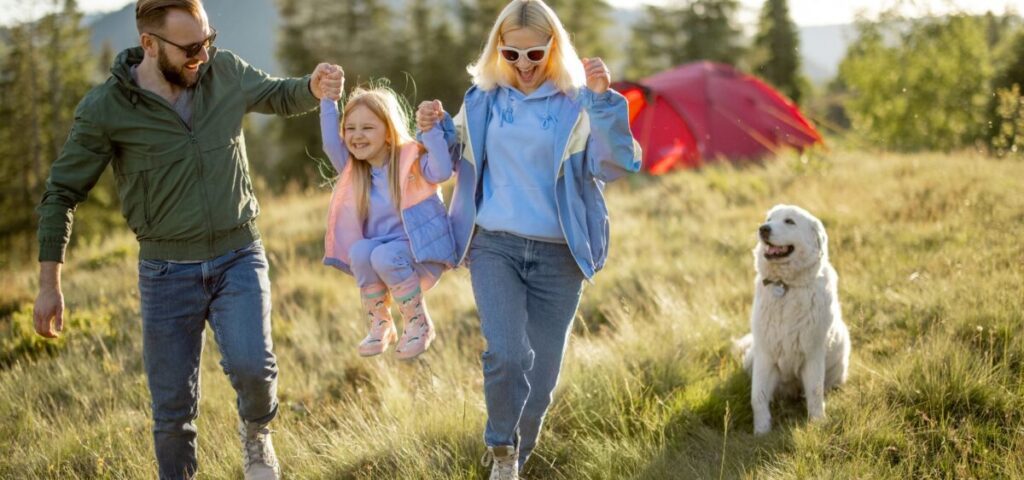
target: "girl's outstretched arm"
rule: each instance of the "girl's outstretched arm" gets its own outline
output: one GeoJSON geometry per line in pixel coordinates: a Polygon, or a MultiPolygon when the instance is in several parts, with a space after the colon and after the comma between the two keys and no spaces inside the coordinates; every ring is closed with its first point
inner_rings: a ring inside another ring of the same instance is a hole
{"type": "Polygon", "coordinates": [[[449,148],[445,136],[444,130],[439,125],[434,128],[421,134],[421,140],[427,151],[420,159],[420,167],[424,177],[429,183],[438,184],[444,182],[452,176],[455,160],[454,155],[458,150],[454,148],[449,148]]]}
{"type": "Polygon", "coordinates": [[[320,120],[323,151],[327,154],[333,166],[339,174],[343,171],[348,161],[349,154],[340,135],[339,114],[337,103],[333,100],[325,97],[320,101],[320,120]]]}
{"type": "Polygon", "coordinates": [[[420,159],[420,167],[424,178],[429,182],[435,184],[441,183],[449,179],[453,172],[458,150],[455,146],[449,145],[447,138],[453,135],[452,126],[448,116],[443,110],[440,101],[435,100],[430,102],[423,102],[417,112],[417,124],[420,130],[419,139],[427,151],[420,159]]]}

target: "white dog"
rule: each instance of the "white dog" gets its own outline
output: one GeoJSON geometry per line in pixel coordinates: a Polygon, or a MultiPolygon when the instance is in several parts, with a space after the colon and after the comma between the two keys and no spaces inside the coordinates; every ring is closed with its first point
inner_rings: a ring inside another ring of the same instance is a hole
{"type": "Polygon", "coordinates": [[[846,382],[850,350],[849,332],[841,317],[837,287],[838,275],[829,263],[826,231],[820,221],[802,208],[786,205],[777,205],[768,212],[766,222],[758,229],[759,241],[753,251],[757,273],[751,322],[752,332],[737,342],[737,348],[743,352],[744,367],[752,376],[751,404],[753,409],[755,434],[765,434],[771,430],[770,404],[775,394],[795,396],[802,392],[806,399],[809,419],[816,420],[824,417],[824,391],[846,382]]]}

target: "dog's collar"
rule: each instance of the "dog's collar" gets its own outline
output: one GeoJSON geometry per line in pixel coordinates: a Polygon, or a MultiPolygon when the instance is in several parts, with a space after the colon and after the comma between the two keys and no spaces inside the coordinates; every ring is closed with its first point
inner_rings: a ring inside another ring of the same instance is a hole
{"type": "Polygon", "coordinates": [[[777,297],[783,297],[787,292],[789,287],[786,283],[779,279],[772,279],[766,278],[762,280],[762,285],[765,286],[774,285],[774,288],[772,290],[773,294],[777,297]]]}

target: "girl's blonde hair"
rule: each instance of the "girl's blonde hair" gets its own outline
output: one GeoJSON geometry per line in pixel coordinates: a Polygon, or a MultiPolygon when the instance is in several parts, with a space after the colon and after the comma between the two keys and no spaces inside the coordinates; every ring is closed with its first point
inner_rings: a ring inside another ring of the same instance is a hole
{"type": "Polygon", "coordinates": [[[514,67],[502,59],[497,49],[504,44],[502,37],[507,32],[522,28],[529,28],[551,38],[551,47],[542,74],[553,82],[560,91],[573,97],[586,82],[584,67],[562,23],[552,9],[541,0],[514,0],[503,9],[490,32],[487,43],[477,60],[466,68],[473,78],[473,83],[483,90],[491,90],[499,86],[511,86],[515,77],[514,67]]]}
{"type": "MultiPolygon", "coordinates": [[[[415,140],[411,133],[407,110],[398,96],[388,87],[380,85],[365,88],[359,87],[351,92],[345,106],[339,133],[343,139],[345,120],[355,107],[364,106],[383,122],[386,130],[386,144],[388,159],[388,182],[391,198],[396,208],[401,209],[400,169],[399,162],[402,147],[415,140]]],[[[358,217],[364,222],[368,216],[372,166],[369,162],[357,160],[350,152],[349,161],[352,166],[352,183],[356,197],[358,217]]]]}

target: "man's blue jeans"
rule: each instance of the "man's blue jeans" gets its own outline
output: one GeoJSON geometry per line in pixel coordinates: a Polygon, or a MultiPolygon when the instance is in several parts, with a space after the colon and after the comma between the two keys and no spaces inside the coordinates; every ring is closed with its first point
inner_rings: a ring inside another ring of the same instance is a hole
{"type": "Polygon", "coordinates": [[[198,416],[200,365],[205,325],[208,320],[222,355],[221,365],[236,391],[239,416],[246,421],[268,423],[276,415],[277,362],[272,350],[271,329],[271,301],[267,259],[262,244],[258,242],[207,261],[192,263],[139,260],[139,287],[141,302],[144,362],[152,400],[155,451],[161,479],[191,478],[197,470],[197,433],[194,421],[198,416]]]}
{"type": "Polygon", "coordinates": [[[469,266],[474,294],[487,347],[483,355],[484,391],[488,417],[484,438],[488,446],[518,445],[521,467],[534,448],[558,378],[567,341],[582,292],[584,277],[566,245],[532,240],[507,233],[486,231],[478,227],[469,252],[469,266]]]}

